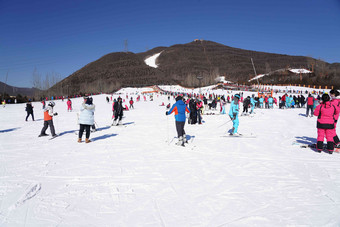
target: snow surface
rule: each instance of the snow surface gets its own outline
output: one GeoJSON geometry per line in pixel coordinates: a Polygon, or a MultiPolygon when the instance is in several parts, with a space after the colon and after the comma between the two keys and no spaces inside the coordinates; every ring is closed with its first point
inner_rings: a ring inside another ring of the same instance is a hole
{"type": "Polygon", "coordinates": [[[156,68],[159,66],[156,64],[156,60],[159,56],[161,53],[162,52],[155,54],[145,59],[145,63],[151,67],[156,68]]]}
{"type": "MultiPolygon", "coordinates": [[[[236,138],[222,137],[232,126],[227,115],[203,115],[203,125],[186,125],[185,130],[190,140],[186,148],[175,146],[176,136],[174,117],[165,115],[166,108],[160,103],[168,103],[167,97],[154,95],[154,101],[142,101],[134,103],[135,109],[126,112],[123,121],[127,126],[110,127],[112,113],[110,104],[106,103],[106,95],[93,96],[96,107],[95,117],[98,131],[91,134],[92,144],[77,143],[77,125],[76,114],[81,104],[82,98],[72,99],[74,112],[67,112],[66,101],[56,100],[55,111],[60,114],[54,118],[55,129],[60,136],[52,140],[47,137],[37,138],[43,125],[43,114],[40,102],[33,103],[36,121],[25,122],[25,104],[12,104],[0,109],[0,226],[268,226],[340,226],[340,154],[317,153],[309,149],[304,149],[292,144],[294,141],[309,142],[316,142],[316,118],[305,118],[305,109],[257,109],[254,117],[240,117],[240,133],[256,133],[257,138],[236,138]]],[[[216,92],[227,94],[221,90],[216,92]]],[[[132,89],[128,92],[135,93],[132,89]]]]}

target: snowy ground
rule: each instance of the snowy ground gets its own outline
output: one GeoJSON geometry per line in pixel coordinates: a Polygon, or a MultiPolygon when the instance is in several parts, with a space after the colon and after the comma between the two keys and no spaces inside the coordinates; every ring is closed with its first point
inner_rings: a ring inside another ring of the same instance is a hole
{"type": "Polygon", "coordinates": [[[234,138],[222,137],[231,127],[231,123],[223,124],[229,120],[226,115],[204,115],[204,125],[186,125],[185,129],[190,138],[188,146],[184,148],[175,145],[175,132],[174,117],[165,115],[165,107],[159,105],[163,102],[167,103],[167,97],[154,97],[154,101],[136,102],[134,110],[125,112],[124,122],[127,126],[111,127],[111,104],[106,104],[105,95],[93,96],[96,107],[95,117],[99,131],[91,134],[92,144],[77,143],[77,135],[76,110],[80,108],[81,98],[73,99],[74,112],[67,112],[66,102],[56,101],[55,111],[60,114],[53,119],[56,129],[60,136],[52,140],[37,137],[43,125],[43,115],[40,103],[34,103],[35,122],[25,120],[24,104],[8,105],[4,108],[0,107],[0,226],[256,226],[340,226],[340,154],[317,153],[291,144],[295,141],[308,142],[316,142],[316,118],[305,118],[305,109],[274,110],[258,109],[254,117],[240,117],[240,132],[255,133],[257,138],[234,138]]]}

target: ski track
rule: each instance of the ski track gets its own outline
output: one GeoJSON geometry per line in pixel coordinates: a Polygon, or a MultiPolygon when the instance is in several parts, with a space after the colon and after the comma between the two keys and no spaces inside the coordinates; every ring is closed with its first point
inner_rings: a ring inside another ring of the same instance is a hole
{"type": "MultiPolygon", "coordinates": [[[[85,225],[104,226],[108,225],[121,226],[277,226],[295,225],[316,226],[336,226],[340,224],[339,212],[340,206],[340,156],[336,154],[317,153],[291,144],[297,140],[316,139],[315,118],[303,118],[299,114],[305,114],[305,109],[272,110],[256,109],[253,117],[240,117],[240,133],[255,133],[257,138],[220,138],[232,126],[231,122],[219,127],[230,119],[227,115],[203,115],[204,125],[185,125],[186,134],[191,138],[185,148],[174,145],[177,140],[173,115],[165,116],[165,107],[158,105],[163,102],[167,104],[167,97],[154,97],[154,102],[134,102],[135,109],[125,112],[123,122],[128,123],[125,127],[107,127],[111,122],[111,104],[106,104],[105,95],[93,96],[96,107],[95,118],[99,131],[91,133],[92,143],[77,143],[77,133],[76,112],[66,112],[66,103],[57,99],[55,108],[59,115],[53,119],[57,133],[61,135],[57,138],[49,141],[50,136],[37,138],[43,125],[41,103],[33,102],[36,121],[25,122],[24,104],[10,105],[0,109],[0,119],[1,131],[12,128],[16,130],[0,133],[0,225],[9,226],[73,226],[85,225]]],[[[82,99],[72,99],[75,110],[79,107],[82,99]]]]}

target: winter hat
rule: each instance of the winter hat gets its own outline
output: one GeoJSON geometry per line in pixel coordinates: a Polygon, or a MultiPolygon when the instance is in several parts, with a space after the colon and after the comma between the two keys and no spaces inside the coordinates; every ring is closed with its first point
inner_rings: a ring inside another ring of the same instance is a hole
{"type": "Polygon", "coordinates": [[[55,105],[56,104],[52,101],[50,101],[48,105],[49,106],[54,107],[55,105]]]}
{"type": "Polygon", "coordinates": [[[182,100],[182,97],[181,96],[177,96],[175,100],[177,101],[182,100]]]}
{"type": "Polygon", "coordinates": [[[240,99],[240,95],[238,94],[237,94],[233,97],[239,99],[240,99]]]}
{"type": "Polygon", "coordinates": [[[88,99],[87,97],[86,104],[91,105],[92,105],[93,101],[92,97],[89,97],[88,99]]]}
{"type": "Polygon", "coordinates": [[[330,96],[327,94],[323,94],[321,100],[322,98],[322,100],[324,103],[328,101],[330,101],[330,96]]]}

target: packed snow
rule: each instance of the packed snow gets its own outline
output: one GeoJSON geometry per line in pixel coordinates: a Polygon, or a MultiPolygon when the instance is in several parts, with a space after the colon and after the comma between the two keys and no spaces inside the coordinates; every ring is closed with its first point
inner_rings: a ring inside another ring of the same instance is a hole
{"type": "MultiPolygon", "coordinates": [[[[54,124],[59,137],[52,140],[48,137],[38,137],[43,126],[43,114],[41,102],[33,102],[35,122],[30,117],[26,123],[25,104],[12,104],[0,109],[0,226],[272,226],[340,226],[340,154],[317,153],[307,148],[301,148],[295,142],[306,143],[316,142],[316,118],[305,118],[305,109],[255,109],[254,117],[240,116],[239,133],[254,133],[257,138],[241,138],[223,137],[232,126],[227,115],[220,115],[218,111],[208,111],[216,115],[203,115],[203,125],[184,125],[189,141],[185,148],[175,145],[177,139],[173,115],[165,116],[168,96],[153,94],[153,102],[149,96],[136,103],[136,98],[143,90],[129,88],[119,91],[127,106],[131,96],[135,100],[134,109],[124,112],[123,126],[111,126],[112,104],[106,102],[107,95],[92,96],[96,106],[95,117],[97,132],[91,133],[91,143],[77,143],[77,115],[83,98],[72,98],[74,111],[67,112],[66,101],[56,100],[54,124]]],[[[237,93],[208,88],[201,91],[229,95],[237,93]]],[[[174,92],[185,88],[175,86],[161,86],[174,92]]],[[[244,96],[253,94],[245,91],[244,96]]]]}
{"type": "Polygon", "coordinates": [[[145,63],[151,67],[156,68],[159,66],[156,64],[157,57],[158,58],[161,53],[156,53],[158,54],[155,54],[145,59],[145,63]]]}

